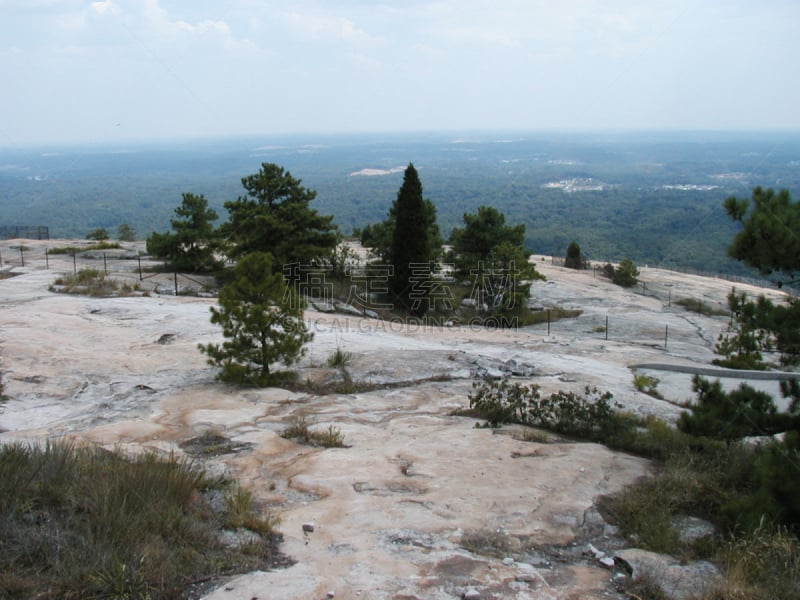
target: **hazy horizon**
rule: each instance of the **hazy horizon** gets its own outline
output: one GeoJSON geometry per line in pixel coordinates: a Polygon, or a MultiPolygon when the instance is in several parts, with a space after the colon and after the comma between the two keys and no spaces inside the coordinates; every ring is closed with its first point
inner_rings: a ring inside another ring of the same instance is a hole
{"type": "Polygon", "coordinates": [[[547,134],[593,132],[765,132],[800,131],[800,115],[795,106],[800,84],[792,75],[800,59],[800,43],[795,30],[800,18],[800,3],[789,0],[646,3],[575,0],[559,4],[513,0],[497,3],[486,0],[417,0],[410,2],[347,0],[330,5],[311,0],[286,3],[233,0],[226,2],[167,0],[0,0],[0,77],[9,84],[0,99],[0,147],[168,141],[249,136],[397,134],[401,133],[515,131],[547,134]]]}
{"type": "Polygon", "coordinates": [[[554,140],[573,141],[597,138],[598,142],[613,143],[619,141],[659,142],[668,140],[709,142],[734,139],[739,140],[770,138],[783,139],[800,138],[800,126],[796,129],[700,129],[695,130],[665,129],[644,129],[523,130],[487,129],[463,130],[423,130],[347,131],[222,134],[212,135],[204,134],[177,136],[159,136],[124,139],[112,139],[64,141],[36,141],[24,144],[8,145],[0,144],[0,150],[9,152],[54,149],[76,150],[81,149],[102,149],[124,153],[128,147],[155,148],[176,148],[192,144],[212,145],[216,144],[238,146],[249,143],[267,143],[269,149],[274,144],[296,145],[305,143],[311,145],[315,142],[336,144],[357,142],[370,143],[401,141],[444,143],[458,144],[463,143],[497,143],[530,142],[538,139],[550,142],[554,140]]]}

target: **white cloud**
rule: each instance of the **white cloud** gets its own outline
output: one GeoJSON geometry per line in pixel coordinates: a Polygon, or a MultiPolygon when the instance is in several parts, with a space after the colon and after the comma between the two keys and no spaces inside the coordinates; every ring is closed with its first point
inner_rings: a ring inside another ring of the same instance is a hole
{"type": "Polygon", "coordinates": [[[195,34],[218,33],[227,36],[231,35],[231,31],[229,27],[224,21],[218,20],[205,20],[195,25],[193,25],[183,20],[175,21],[175,26],[182,31],[195,34]]]}
{"type": "Polygon", "coordinates": [[[290,26],[302,34],[315,38],[334,38],[348,43],[363,44],[371,44],[380,42],[381,38],[371,35],[364,30],[356,26],[351,20],[344,17],[328,15],[292,13],[287,13],[285,17],[290,26]]]}
{"type": "Polygon", "coordinates": [[[96,1],[91,3],[91,7],[96,13],[101,15],[108,14],[114,14],[120,11],[119,10],[118,7],[114,4],[112,0],[106,0],[102,1],[96,1]]]}

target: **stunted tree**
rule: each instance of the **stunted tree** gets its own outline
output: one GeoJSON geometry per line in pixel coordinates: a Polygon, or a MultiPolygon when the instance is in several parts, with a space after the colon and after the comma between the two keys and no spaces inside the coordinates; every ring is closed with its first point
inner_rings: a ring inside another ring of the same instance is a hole
{"type": "Polygon", "coordinates": [[[86,239],[89,240],[101,241],[108,240],[110,236],[106,228],[97,228],[90,232],[86,235],[86,239]]]}
{"type": "Polygon", "coordinates": [[[512,226],[505,224],[505,215],[494,207],[486,206],[480,206],[475,214],[463,213],[464,227],[456,228],[451,232],[450,241],[454,251],[457,270],[463,274],[469,274],[471,270],[478,269],[485,267],[496,247],[505,242],[522,250],[524,244],[525,228],[524,223],[512,226]]]}
{"type": "Polygon", "coordinates": [[[616,267],[609,262],[605,264],[602,271],[605,276],[612,280],[612,282],[623,287],[633,287],[638,283],[639,271],[636,265],[631,260],[626,258],[621,261],[616,267]]]}
{"type": "Polygon", "coordinates": [[[573,240],[567,247],[564,265],[565,267],[575,269],[583,269],[583,259],[580,246],[573,240]]]}
{"type": "Polygon", "coordinates": [[[280,272],[288,264],[308,264],[329,254],[337,242],[336,228],[332,216],[323,216],[309,206],[316,196],[316,192],[301,185],[301,180],[295,178],[281,166],[271,163],[263,163],[259,172],[241,179],[247,194],[224,204],[229,213],[229,221],[220,228],[222,234],[228,242],[228,253],[231,258],[237,259],[253,252],[265,252],[273,255],[272,268],[280,272]]]}
{"type": "Polygon", "coordinates": [[[166,259],[171,267],[184,271],[211,271],[219,268],[219,262],[214,256],[218,248],[217,234],[212,223],[218,218],[217,212],[209,208],[205,196],[185,192],[182,196],[182,203],[175,210],[176,219],[171,219],[172,233],[153,233],[147,240],[147,249],[149,253],[166,259]]]}
{"type": "Polygon", "coordinates": [[[208,356],[208,363],[220,367],[218,378],[224,382],[265,386],[281,381],[281,374],[271,370],[274,364],[281,363],[288,367],[295,363],[304,353],[304,345],[313,339],[303,320],[303,300],[285,282],[282,274],[274,269],[270,254],[254,252],[241,259],[234,269],[232,281],[221,288],[219,295],[219,308],[211,307],[211,322],[221,326],[225,341],[221,344],[200,344],[199,349],[208,356]]]}
{"type": "Polygon", "coordinates": [[[123,223],[118,226],[117,231],[117,238],[121,241],[134,241],[136,238],[136,232],[134,228],[127,223],[123,223]]]}
{"type": "Polygon", "coordinates": [[[513,226],[505,225],[505,215],[493,207],[481,206],[475,214],[465,213],[463,217],[464,227],[454,229],[450,237],[456,270],[473,282],[473,298],[487,307],[490,312],[500,316],[516,316],[526,311],[530,285],[527,281],[544,278],[529,261],[529,255],[524,248],[525,225],[521,224],[513,226]]]}

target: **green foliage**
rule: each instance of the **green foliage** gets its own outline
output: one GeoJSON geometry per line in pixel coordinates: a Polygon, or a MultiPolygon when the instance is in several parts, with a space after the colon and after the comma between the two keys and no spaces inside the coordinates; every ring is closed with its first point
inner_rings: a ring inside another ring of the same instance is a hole
{"type": "MultiPolygon", "coordinates": [[[[29,445],[17,443],[0,446],[0,598],[180,598],[186,593],[187,582],[268,567],[280,558],[274,548],[276,536],[268,526],[252,530],[260,534],[257,553],[223,547],[217,537],[230,518],[228,511],[214,512],[203,494],[211,483],[189,463],[173,456],[161,458],[150,452],[131,458],[96,447],[78,448],[65,444],[29,445]],[[229,565],[223,573],[219,564],[229,565]]],[[[243,527],[258,521],[243,519],[243,527]]]]}
{"type": "Polygon", "coordinates": [[[728,305],[733,317],[728,329],[720,335],[714,350],[725,358],[714,360],[715,364],[731,368],[752,369],[765,369],[768,365],[764,362],[762,352],[780,352],[780,362],[785,365],[795,365],[800,363],[800,301],[795,298],[788,298],[784,304],[776,304],[762,295],[754,301],[748,299],[746,293],[737,294],[734,288],[728,296],[728,305]]]}
{"type": "Polygon", "coordinates": [[[261,535],[269,535],[278,524],[280,519],[272,515],[259,510],[250,491],[243,489],[239,484],[234,484],[225,497],[226,516],[225,527],[232,529],[244,528],[261,535]]]}
{"type": "Polygon", "coordinates": [[[274,163],[263,163],[258,173],[242,178],[242,184],[247,192],[246,196],[224,203],[229,213],[229,222],[220,227],[220,233],[228,242],[228,254],[235,259],[254,252],[268,253],[273,256],[272,268],[279,272],[292,263],[305,265],[328,254],[335,246],[338,240],[332,216],[323,216],[309,206],[316,195],[315,191],[306,188],[287,171],[274,163]]]}
{"type": "Polygon", "coordinates": [[[337,346],[337,349],[327,358],[326,363],[328,367],[334,368],[345,369],[350,366],[353,360],[353,353],[345,351],[340,347],[337,346]]]}
{"type": "Polygon", "coordinates": [[[117,238],[121,241],[135,241],[136,237],[136,232],[133,227],[126,223],[123,223],[118,226],[117,231],[117,238]]]}
{"type": "Polygon", "coordinates": [[[605,266],[604,271],[607,275],[609,274],[614,284],[624,287],[634,287],[638,282],[639,271],[635,264],[628,258],[622,260],[616,268],[609,264],[605,266]]]}
{"type": "Polygon", "coordinates": [[[609,392],[601,393],[592,388],[586,388],[583,395],[560,391],[542,399],[538,386],[512,383],[507,379],[486,379],[473,383],[473,391],[469,394],[470,408],[474,415],[486,420],[489,426],[496,427],[504,423],[517,423],[593,440],[602,440],[626,425],[614,411],[611,401],[613,397],[609,392]]]}
{"type": "Polygon", "coordinates": [[[289,367],[304,354],[304,345],[312,339],[303,320],[303,302],[285,282],[282,275],[274,270],[271,255],[253,252],[240,260],[233,271],[233,280],[221,289],[219,295],[219,308],[211,307],[211,322],[220,325],[226,341],[221,344],[199,345],[200,350],[209,356],[208,363],[220,367],[219,379],[231,383],[265,386],[278,382],[280,377],[269,369],[273,363],[280,362],[289,367]]]}
{"type": "Polygon", "coordinates": [[[750,201],[732,196],[726,199],[724,206],[729,216],[742,225],[742,229],[735,237],[729,249],[731,256],[752,266],[766,274],[778,271],[791,275],[800,271],[800,238],[797,234],[800,229],[800,203],[792,201],[789,191],[784,189],[777,193],[771,189],[764,190],[760,186],[753,189],[750,201]]]}
{"type": "MultiPolygon", "coordinates": [[[[397,209],[397,197],[391,205],[386,219],[380,222],[366,225],[360,232],[359,238],[363,246],[371,249],[378,259],[385,264],[392,264],[391,252],[393,235],[396,227],[397,209]]],[[[442,247],[442,240],[437,219],[437,209],[431,200],[423,198],[424,215],[427,226],[426,233],[429,247],[436,253],[442,247]]]]}
{"type": "Polygon", "coordinates": [[[677,305],[682,306],[689,311],[708,316],[728,316],[730,311],[716,307],[702,300],[693,298],[678,298],[672,302],[677,305]]]}
{"type": "Polygon", "coordinates": [[[472,296],[480,306],[486,305],[494,316],[506,319],[517,319],[527,324],[531,315],[527,305],[530,289],[530,281],[544,278],[528,260],[529,255],[524,249],[523,244],[525,229],[524,225],[506,226],[504,214],[492,207],[480,206],[476,215],[465,213],[463,217],[464,227],[454,229],[450,237],[456,270],[461,276],[468,277],[473,285],[472,296]]]}
{"type": "Polygon", "coordinates": [[[712,382],[696,375],[693,378],[693,389],[697,396],[696,402],[691,406],[691,412],[682,413],[677,425],[681,430],[691,435],[709,437],[730,442],[747,436],[768,435],[785,430],[789,422],[786,415],[780,415],[770,395],[743,384],[737,389],[727,393],[723,389],[720,380],[712,382]]]}
{"type": "Polygon", "coordinates": [[[786,432],[782,441],[775,440],[766,445],[759,454],[755,464],[756,487],[750,494],[742,495],[725,507],[727,513],[744,531],[751,531],[757,527],[765,520],[771,524],[789,527],[796,531],[800,524],[800,434],[796,425],[794,430],[786,432]]]}
{"type": "Polygon", "coordinates": [[[218,218],[216,211],[210,209],[204,196],[185,193],[182,196],[182,203],[175,210],[175,218],[171,220],[172,233],[153,233],[147,239],[147,251],[151,254],[167,260],[169,267],[182,271],[212,271],[218,269],[220,264],[214,253],[218,250],[218,237],[212,223],[218,218]]]}
{"type": "Polygon", "coordinates": [[[580,269],[584,268],[584,261],[582,257],[580,246],[574,241],[572,241],[567,248],[564,265],[565,267],[575,269],[580,269]]]}
{"type": "Polygon", "coordinates": [[[111,249],[117,249],[122,248],[118,242],[100,241],[85,247],[73,246],[64,246],[49,248],[47,250],[48,254],[70,254],[79,253],[87,251],[93,251],[111,249]]]}
{"type": "Polygon", "coordinates": [[[92,231],[86,235],[86,240],[94,240],[101,241],[109,239],[109,234],[107,229],[103,228],[97,228],[92,231]]]}
{"type": "Polygon", "coordinates": [[[746,294],[737,294],[734,288],[728,295],[728,305],[733,317],[727,331],[720,334],[714,351],[726,358],[715,359],[713,363],[730,368],[764,370],[767,366],[763,360],[762,350],[771,350],[773,337],[770,332],[764,327],[765,317],[774,309],[774,305],[762,295],[756,304],[748,300],[746,294]]]}
{"type": "MultiPolygon", "coordinates": [[[[485,265],[490,262],[491,255],[497,246],[505,242],[516,248],[523,249],[525,233],[525,226],[521,224],[510,226],[505,224],[505,215],[492,206],[480,206],[475,214],[463,213],[463,227],[453,228],[449,240],[454,252],[457,272],[465,275],[476,269],[482,269],[481,264],[485,265]]],[[[527,255],[525,260],[527,264],[527,255]]]]}
{"type": "Polygon", "coordinates": [[[394,227],[391,231],[391,240],[387,262],[394,268],[389,278],[389,287],[395,300],[401,308],[417,316],[423,316],[427,310],[430,287],[428,283],[432,275],[430,265],[441,248],[433,246],[430,232],[434,229],[438,233],[435,217],[435,208],[432,216],[423,196],[422,186],[417,172],[413,164],[409,164],[404,173],[404,178],[393,207],[394,213],[394,227]],[[425,267],[420,272],[419,265],[425,267]]]}
{"type": "Polygon", "coordinates": [[[765,519],[774,524],[796,527],[800,524],[800,416],[800,386],[795,379],[783,384],[783,394],[792,398],[790,413],[779,413],[770,396],[745,384],[730,392],[724,392],[719,381],[712,383],[697,376],[692,380],[699,399],[691,408],[691,414],[683,413],[678,424],[680,429],[692,435],[724,440],[729,444],[746,436],[767,435],[784,432],[783,441],[773,440],[754,453],[755,458],[750,467],[751,485],[748,490],[742,490],[720,509],[738,526],[747,531],[753,530],[765,519]]]}
{"type": "Polygon", "coordinates": [[[660,399],[662,397],[657,388],[659,382],[658,378],[642,374],[634,374],[633,382],[635,388],[639,391],[660,399]]]}

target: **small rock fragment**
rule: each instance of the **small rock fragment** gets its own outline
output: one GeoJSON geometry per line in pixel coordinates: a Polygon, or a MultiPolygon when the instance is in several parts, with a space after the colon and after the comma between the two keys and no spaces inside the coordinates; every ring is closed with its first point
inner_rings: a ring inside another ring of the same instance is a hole
{"type": "Polygon", "coordinates": [[[615,562],[614,558],[606,556],[599,558],[599,563],[603,566],[609,569],[613,569],[615,566],[615,562]]]}
{"type": "Polygon", "coordinates": [[[326,598],[331,599],[335,598],[335,592],[333,591],[328,591],[326,595],[326,598]]]}
{"type": "Polygon", "coordinates": [[[502,564],[506,566],[510,566],[514,564],[514,559],[510,557],[506,557],[502,560],[502,564]]]}
{"type": "Polygon", "coordinates": [[[480,600],[480,593],[476,589],[472,588],[466,591],[462,596],[463,600],[480,600]]]}
{"type": "Polygon", "coordinates": [[[597,560],[601,560],[606,556],[605,552],[601,551],[594,546],[590,542],[587,546],[588,553],[597,560]]]}
{"type": "Polygon", "coordinates": [[[305,533],[310,533],[314,532],[315,528],[315,524],[312,522],[302,523],[302,531],[305,533]]]}

